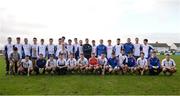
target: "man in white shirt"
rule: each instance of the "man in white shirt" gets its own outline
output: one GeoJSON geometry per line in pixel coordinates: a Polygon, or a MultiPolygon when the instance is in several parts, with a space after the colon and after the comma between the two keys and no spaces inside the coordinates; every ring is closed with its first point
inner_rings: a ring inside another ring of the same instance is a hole
{"type": "Polygon", "coordinates": [[[56,47],[53,43],[53,39],[51,37],[49,40],[49,44],[47,46],[48,57],[49,59],[52,54],[55,58],[56,48],[56,47]]]}
{"type": "Polygon", "coordinates": [[[14,74],[18,72],[18,67],[20,60],[21,60],[20,55],[18,52],[18,49],[15,47],[13,47],[13,52],[11,52],[9,57],[10,67],[10,74],[16,75],[14,74]]]}
{"type": "Polygon", "coordinates": [[[63,54],[65,60],[69,59],[68,58],[68,53],[67,49],[66,49],[64,44],[60,45],[62,46],[62,48],[60,52],[59,53],[59,54],[63,54]]]}
{"type": "Polygon", "coordinates": [[[128,58],[126,54],[125,53],[124,49],[121,50],[121,55],[119,55],[119,64],[120,70],[123,75],[126,73],[127,73],[128,69],[124,66],[128,63],[128,58]]]}
{"type": "Polygon", "coordinates": [[[72,53],[74,54],[74,50],[73,52],[74,48],[73,50],[74,46],[72,44],[72,40],[70,39],[69,38],[68,43],[66,47],[68,52],[68,56],[71,52],[72,53]]]}
{"type": "Polygon", "coordinates": [[[46,73],[47,71],[50,75],[50,73],[53,74],[55,73],[55,69],[57,64],[56,65],[57,62],[55,58],[54,60],[54,55],[50,55],[50,56],[46,63],[46,69],[45,67],[46,73]]]}
{"type": "Polygon", "coordinates": [[[176,64],[174,60],[172,58],[171,60],[170,54],[166,54],[166,55],[165,59],[163,59],[161,64],[163,69],[163,73],[166,75],[168,72],[170,76],[171,75],[176,72],[176,64]]]}
{"type": "Polygon", "coordinates": [[[22,44],[20,44],[21,39],[19,38],[21,37],[17,37],[16,39],[17,43],[13,46],[16,47],[18,50],[18,52],[20,56],[21,59],[22,57],[22,51],[23,47],[22,49],[22,44]]]}
{"type": "Polygon", "coordinates": [[[35,67],[37,58],[38,56],[38,49],[37,38],[35,36],[33,39],[33,43],[31,47],[32,47],[31,50],[31,57],[33,65],[33,69],[35,67]]]}
{"type": "Polygon", "coordinates": [[[120,41],[120,38],[117,39],[117,43],[113,48],[114,53],[115,52],[116,57],[118,57],[121,53],[122,48],[123,50],[123,44],[120,43],[121,39],[120,41]]]}
{"type": "Polygon", "coordinates": [[[46,45],[44,43],[44,39],[41,39],[40,43],[41,41],[41,43],[38,47],[38,58],[41,53],[45,59],[46,55],[46,45]]]}
{"type": "MultiPolygon", "coordinates": [[[[83,53],[83,41],[81,40],[79,40],[79,56],[80,58],[80,54],[83,53]]],[[[78,57],[78,59],[79,59],[79,58],[78,57]]]]}
{"type": "Polygon", "coordinates": [[[78,60],[79,56],[79,48],[78,39],[76,38],[74,38],[74,42],[73,47],[74,51],[73,49],[75,59],[78,60]]]}
{"type": "Polygon", "coordinates": [[[56,59],[58,59],[60,51],[62,50],[62,41],[60,37],[58,40],[58,45],[56,47],[56,57],[55,55],[56,59]]]}
{"type": "Polygon", "coordinates": [[[65,41],[66,37],[65,39],[65,36],[62,36],[61,39],[61,43],[65,45],[65,49],[67,47],[67,43],[65,41]]]}
{"type": "Polygon", "coordinates": [[[105,75],[106,70],[105,66],[107,66],[107,64],[108,60],[106,59],[105,54],[102,53],[100,57],[98,58],[98,62],[100,69],[101,67],[102,73],[101,71],[102,75],[105,75]]]}
{"type": "Polygon", "coordinates": [[[22,57],[24,59],[26,55],[30,57],[31,55],[31,48],[32,48],[30,44],[28,44],[28,39],[26,38],[24,38],[24,43],[22,47],[23,54],[22,57]]]}
{"type": "Polygon", "coordinates": [[[9,67],[10,63],[9,65],[9,59],[10,55],[13,50],[12,38],[10,37],[9,36],[7,40],[8,42],[9,43],[4,46],[4,54],[6,62],[6,75],[10,74],[9,73],[9,69],[10,65],[9,67]]]}
{"type": "Polygon", "coordinates": [[[59,55],[58,61],[57,59],[56,72],[59,74],[57,75],[62,75],[66,74],[67,71],[66,60],[61,52],[59,55]]]}
{"type": "Polygon", "coordinates": [[[66,62],[67,69],[69,72],[73,72],[76,68],[76,63],[77,63],[75,58],[73,58],[73,54],[72,52],[69,56],[69,58],[66,62]]]}
{"type": "Polygon", "coordinates": [[[22,59],[18,69],[18,73],[21,74],[27,74],[28,77],[31,73],[33,69],[32,62],[29,58],[28,54],[27,56],[26,54],[25,59],[22,59]]]}
{"type": "Polygon", "coordinates": [[[137,70],[140,75],[142,75],[146,72],[148,71],[148,64],[147,60],[144,56],[144,53],[142,52],[141,51],[140,56],[137,60],[137,70]]]}
{"type": "Polygon", "coordinates": [[[139,38],[135,38],[134,51],[134,56],[136,59],[137,60],[140,56],[141,50],[142,52],[142,47],[140,43],[139,42],[139,38]]]}
{"type": "Polygon", "coordinates": [[[142,52],[146,55],[144,55],[146,59],[149,59],[151,55],[151,52],[155,49],[150,45],[148,43],[148,39],[144,39],[143,43],[144,41],[144,44],[142,46],[142,52]]]}
{"type": "Polygon", "coordinates": [[[96,50],[97,47],[95,43],[96,43],[95,40],[92,40],[92,53],[95,53],[95,56],[97,56],[96,52],[97,48],[96,50]]]}
{"type": "Polygon", "coordinates": [[[83,53],[80,53],[80,57],[77,63],[78,64],[78,68],[80,72],[85,72],[86,69],[88,69],[88,60],[85,58],[83,53]]]}
{"type": "Polygon", "coordinates": [[[108,40],[107,51],[107,57],[108,59],[111,58],[111,55],[113,51],[113,46],[111,44],[111,40],[108,40]]]}

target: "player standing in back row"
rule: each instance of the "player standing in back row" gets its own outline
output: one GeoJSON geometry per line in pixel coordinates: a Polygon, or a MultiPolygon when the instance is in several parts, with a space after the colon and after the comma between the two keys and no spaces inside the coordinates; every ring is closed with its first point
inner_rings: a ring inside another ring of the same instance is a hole
{"type": "Polygon", "coordinates": [[[136,59],[137,60],[140,56],[140,54],[142,50],[142,46],[143,45],[139,44],[139,38],[135,38],[134,51],[134,56],[136,59]]]}
{"type": "Polygon", "coordinates": [[[4,50],[4,54],[6,62],[6,75],[9,74],[9,66],[10,68],[9,64],[10,65],[9,61],[10,55],[13,50],[12,38],[10,37],[8,37],[8,44],[5,45],[4,50]]]}
{"type": "Polygon", "coordinates": [[[70,39],[68,39],[68,44],[66,46],[68,53],[69,56],[72,52],[74,55],[74,46],[72,44],[72,40],[70,39]]]}
{"type": "Polygon", "coordinates": [[[108,45],[106,46],[107,50],[107,57],[106,55],[107,59],[111,58],[112,53],[113,51],[113,47],[111,43],[111,40],[108,40],[108,45]]]}
{"type": "Polygon", "coordinates": [[[107,49],[105,45],[104,46],[103,41],[104,40],[100,39],[100,44],[97,46],[96,51],[97,56],[100,57],[102,53],[103,54],[107,55],[107,49]]]}
{"type": "MultiPolygon", "coordinates": [[[[31,46],[32,45],[28,44],[28,39],[26,38],[24,38],[24,44],[22,46],[22,57],[24,60],[25,56],[27,56],[31,57],[31,46]]],[[[30,57],[30,59],[31,59],[31,58],[30,57]]]]}
{"type": "Polygon", "coordinates": [[[83,46],[83,53],[86,59],[87,57],[88,61],[91,56],[92,51],[92,47],[89,43],[89,39],[86,38],[85,40],[85,44],[83,46]]]}
{"type": "Polygon", "coordinates": [[[22,46],[20,37],[17,37],[16,39],[17,43],[12,47],[16,47],[20,56],[20,59],[22,59],[22,46]]]}
{"type": "Polygon", "coordinates": [[[134,51],[134,45],[131,43],[131,39],[129,37],[127,40],[127,43],[124,44],[123,47],[124,50],[126,55],[128,55],[128,53],[133,53],[134,51]]]}
{"type": "Polygon", "coordinates": [[[40,43],[41,41],[41,43],[38,47],[38,57],[39,57],[41,53],[42,55],[45,59],[46,55],[46,45],[44,43],[44,39],[41,39],[40,43]]]}
{"type": "Polygon", "coordinates": [[[148,44],[148,39],[144,39],[143,43],[144,43],[142,46],[142,50],[144,54],[146,59],[149,59],[151,55],[151,52],[154,50],[152,46],[148,44]]]}
{"type": "Polygon", "coordinates": [[[97,53],[96,52],[97,48],[95,40],[92,40],[92,53],[95,53],[95,56],[97,56],[97,53]]]}
{"type": "Polygon", "coordinates": [[[34,37],[33,39],[33,43],[31,47],[32,47],[31,50],[31,58],[32,56],[31,60],[32,58],[33,68],[35,68],[37,57],[38,59],[38,49],[37,38],[34,37]]]}
{"type": "Polygon", "coordinates": [[[56,47],[53,43],[53,39],[51,37],[49,40],[49,44],[47,46],[48,59],[51,57],[49,56],[54,56],[55,58],[56,48],[56,47]]]}
{"type": "Polygon", "coordinates": [[[76,38],[74,38],[73,50],[74,54],[74,58],[77,60],[79,57],[79,48],[78,39],[76,38]]]}
{"type": "Polygon", "coordinates": [[[123,46],[120,42],[120,38],[117,39],[117,43],[113,48],[114,53],[115,52],[116,57],[118,57],[121,53],[122,48],[123,50],[123,46]]]}

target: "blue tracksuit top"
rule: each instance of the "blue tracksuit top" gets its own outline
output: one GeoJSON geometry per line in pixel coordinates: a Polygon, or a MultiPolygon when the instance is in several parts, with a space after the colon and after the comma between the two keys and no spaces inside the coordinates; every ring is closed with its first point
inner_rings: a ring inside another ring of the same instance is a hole
{"type": "Polygon", "coordinates": [[[107,47],[105,45],[101,44],[97,46],[96,51],[97,56],[101,56],[102,53],[106,55],[107,53],[107,47]]]}
{"type": "Polygon", "coordinates": [[[36,61],[36,65],[40,68],[43,68],[46,64],[46,60],[44,59],[39,59],[36,61]]]}
{"type": "Polygon", "coordinates": [[[152,58],[152,56],[149,60],[149,65],[150,67],[155,66],[159,66],[160,68],[160,62],[159,58],[155,57],[152,58]]]}
{"type": "Polygon", "coordinates": [[[128,64],[127,62],[128,67],[134,67],[136,64],[136,59],[133,57],[128,57],[128,64]]]}
{"type": "Polygon", "coordinates": [[[126,56],[129,52],[133,53],[134,47],[135,46],[131,43],[125,43],[123,46],[123,48],[125,52],[126,56]]]}
{"type": "Polygon", "coordinates": [[[113,57],[115,58],[109,58],[108,60],[108,64],[112,66],[113,69],[114,67],[119,65],[119,61],[117,57],[113,57]]]}

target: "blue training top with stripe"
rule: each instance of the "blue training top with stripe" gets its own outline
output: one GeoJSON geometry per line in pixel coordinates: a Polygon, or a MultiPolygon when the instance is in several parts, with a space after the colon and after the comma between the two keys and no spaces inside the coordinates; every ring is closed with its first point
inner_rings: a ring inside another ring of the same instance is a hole
{"type": "Polygon", "coordinates": [[[108,64],[112,66],[113,69],[114,67],[119,65],[119,61],[117,57],[113,57],[115,58],[109,58],[108,60],[108,64]]]}
{"type": "Polygon", "coordinates": [[[149,60],[150,64],[149,65],[150,67],[155,66],[161,67],[160,66],[160,62],[159,58],[155,57],[152,58],[152,56],[149,60]]]}
{"type": "Polygon", "coordinates": [[[101,54],[107,54],[107,49],[105,45],[101,44],[99,45],[98,45],[96,49],[97,49],[96,52],[97,56],[101,56],[101,54]]]}
{"type": "Polygon", "coordinates": [[[128,64],[127,62],[128,67],[134,67],[136,64],[136,59],[133,57],[128,57],[128,64]]]}
{"type": "Polygon", "coordinates": [[[131,52],[132,53],[134,49],[134,45],[131,43],[126,43],[123,45],[124,49],[126,55],[131,52]]]}

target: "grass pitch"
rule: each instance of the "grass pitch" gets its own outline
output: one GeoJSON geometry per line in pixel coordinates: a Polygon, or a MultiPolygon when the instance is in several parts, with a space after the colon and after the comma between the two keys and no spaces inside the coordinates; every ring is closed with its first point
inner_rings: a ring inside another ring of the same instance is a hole
{"type": "MultiPolygon", "coordinates": [[[[154,95],[165,95],[169,94],[174,95],[180,95],[180,71],[179,73],[180,65],[180,56],[175,56],[171,57],[176,60],[175,61],[177,66],[177,73],[172,76],[164,76],[161,72],[161,75],[157,76],[152,76],[144,75],[146,76],[128,75],[123,76],[121,75],[108,75],[104,76],[92,75],[70,75],[60,76],[54,75],[56,76],[46,75],[33,75],[29,77],[25,76],[12,76],[10,75],[6,76],[5,73],[5,62],[3,57],[1,55],[0,60],[0,95],[6,95],[4,94],[15,95],[19,94],[24,95],[32,95],[36,94],[41,95],[49,95],[47,94],[54,95],[58,94],[67,95],[65,94],[74,95],[72,94],[79,95],[95,95],[93,94],[102,95],[125,95],[123,94],[132,95],[147,95],[145,94],[154,95]]],[[[162,59],[163,56],[158,56],[162,59]]]]}

